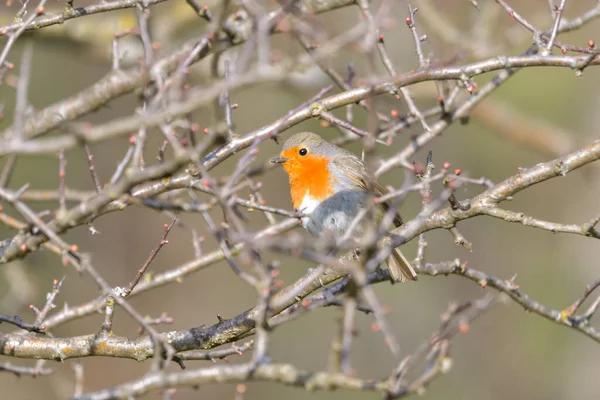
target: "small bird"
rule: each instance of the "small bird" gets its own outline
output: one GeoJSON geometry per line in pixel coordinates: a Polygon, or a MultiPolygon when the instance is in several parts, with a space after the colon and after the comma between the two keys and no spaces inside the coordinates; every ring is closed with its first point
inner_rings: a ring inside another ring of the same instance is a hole
{"type": "MultiPolygon", "coordinates": [[[[303,214],[302,225],[313,235],[319,237],[339,237],[345,234],[355,218],[364,207],[368,197],[369,178],[364,162],[352,153],[328,142],[313,132],[303,132],[292,135],[284,144],[280,156],[270,160],[271,163],[281,163],[288,174],[293,207],[303,214]]],[[[417,279],[417,274],[397,247],[387,261],[393,283],[417,279]]],[[[376,222],[380,222],[391,205],[386,202],[380,202],[375,209],[376,222]]],[[[372,188],[375,196],[381,196],[387,192],[378,184],[373,181],[372,188]]],[[[403,224],[401,217],[396,213],[393,220],[395,227],[403,224]]],[[[365,232],[359,223],[353,233],[355,237],[365,232]]]]}

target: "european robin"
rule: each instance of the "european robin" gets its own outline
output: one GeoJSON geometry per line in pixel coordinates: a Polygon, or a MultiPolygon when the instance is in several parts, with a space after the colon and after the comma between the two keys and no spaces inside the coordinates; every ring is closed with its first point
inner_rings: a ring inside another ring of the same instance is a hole
{"type": "MultiPolygon", "coordinates": [[[[365,207],[369,194],[369,180],[367,170],[362,160],[350,152],[328,142],[316,134],[308,131],[292,135],[284,144],[280,156],[271,160],[272,163],[281,163],[288,174],[293,207],[303,214],[302,225],[313,235],[319,237],[339,237],[345,234],[360,211],[365,207]]],[[[416,280],[417,274],[397,247],[387,261],[393,283],[409,280],[416,280]]],[[[379,222],[390,208],[388,201],[376,204],[374,221],[379,222]]],[[[387,192],[374,181],[371,186],[375,196],[381,196],[387,192]]],[[[357,224],[352,234],[357,237],[364,232],[364,224],[357,224]]],[[[393,224],[398,227],[403,224],[400,214],[395,213],[393,224]]]]}

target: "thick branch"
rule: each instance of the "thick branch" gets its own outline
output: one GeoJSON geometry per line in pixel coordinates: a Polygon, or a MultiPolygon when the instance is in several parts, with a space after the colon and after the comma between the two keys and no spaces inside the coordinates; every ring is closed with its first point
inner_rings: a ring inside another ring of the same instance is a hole
{"type": "Polygon", "coordinates": [[[136,381],[102,391],[74,398],[80,400],[126,399],[135,396],[139,396],[155,389],[182,386],[192,386],[213,383],[260,381],[278,382],[287,385],[302,387],[309,391],[342,389],[368,391],[385,391],[387,387],[387,381],[362,380],[338,373],[314,372],[303,371],[290,364],[273,364],[265,365],[244,364],[240,365],[223,365],[210,368],[192,370],[168,374],[153,374],[136,381]]]}
{"type": "MultiPolygon", "coordinates": [[[[82,142],[94,143],[129,134],[136,131],[140,126],[153,127],[177,117],[183,116],[199,108],[207,105],[226,90],[246,87],[258,83],[281,81],[287,77],[289,72],[285,66],[275,66],[267,70],[257,70],[238,76],[230,82],[222,81],[207,88],[200,88],[190,92],[188,101],[172,104],[150,115],[125,117],[80,132],[76,135],[68,134],[50,138],[22,142],[6,141],[0,144],[0,155],[52,153],[77,146],[82,142]]],[[[426,70],[414,71],[382,81],[374,85],[364,86],[333,95],[318,102],[318,109],[328,111],[361,101],[370,96],[395,92],[400,88],[426,81],[449,80],[463,80],[489,72],[511,68],[540,67],[564,67],[577,70],[600,64],[600,58],[596,57],[590,61],[590,56],[543,56],[535,54],[531,55],[496,57],[461,66],[432,68],[426,70]]],[[[286,117],[284,121],[278,121],[259,130],[234,139],[204,159],[205,168],[210,169],[234,153],[249,146],[257,139],[264,140],[274,135],[313,117],[314,103],[286,117]]],[[[310,58],[304,57],[299,60],[299,65],[311,62],[310,58]]],[[[30,128],[26,124],[24,137],[32,137],[28,133],[30,128]]]]}

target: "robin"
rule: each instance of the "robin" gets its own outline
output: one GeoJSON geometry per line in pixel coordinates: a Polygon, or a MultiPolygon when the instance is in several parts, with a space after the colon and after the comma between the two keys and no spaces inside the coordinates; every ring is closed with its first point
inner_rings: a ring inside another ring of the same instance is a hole
{"type": "MultiPolygon", "coordinates": [[[[284,144],[280,156],[272,159],[270,163],[281,163],[288,174],[293,207],[303,214],[302,225],[313,235],[319,237],[330,235],[337,237],[344,235],[365,204],[369,195],[368,188],[368,175],[364,162],[353,154],[326,141],[316,134],[308,131],[292,135],[284,144]]],[[[399,249],[395,249],[387,262],[393,283],[417,279],[416,273],[399,249]]],[[[386,202],[377,203],[375,214],[376,221],[380,221],[391,205],[386,202]]],[[[387,192],[378,184],[373,181],[372,188],[375,195],[380,196],[387,192]]],[[[403,224],[401,217],[396,213],[393,220],[395,227],[403,224]]],[[[364,227],[358,226],[352,233],[356,236],[364,232],[364,227]]]]}

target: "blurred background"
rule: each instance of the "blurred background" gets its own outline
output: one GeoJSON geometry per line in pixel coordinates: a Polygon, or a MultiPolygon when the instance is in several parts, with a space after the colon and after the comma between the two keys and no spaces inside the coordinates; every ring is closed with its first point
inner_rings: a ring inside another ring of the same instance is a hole
{"type": "MultiPolygon", "coordinates": [[[[598,138],[600,122],[600,69],[591,66],[579,78],[568,68],[531,68],[520,71],[473,111],[469,124],[455,124],[415,156],[421,163],[432,149],[435,163],[439,168],[446,160],[473,178],[485,177],[496,183],[527,167],[556,158],[598,138]]],[[[429,387],[423,399],[594,399],[600,391],[598,368],[600,346],[589,338],[522,310],[519,306],[510,302],[492,309],[475,322],[468,333],[453,339],[453,368],[429,387]]],[[[522,291],[541,303],[559,309],[569,306],[599,274],[600,245],[592,239],[547,232],[480,216],[460,223],[460,231],[473,245],[472,253],[455,245],[449,231],[428,232],[426,261],[468,260],[470,266],[507,280],[515,274],[522,291]]],[[[110,72],[112,34],[137,25],[134,11],[127,10],[82,18],[22,36],[7,59],[18,67],[7,74],[0,90],[5,117],[0,123],[0,130],[12,125],[16,81],[24,43],[33,43],[33,60],[28,100],[37,110],[77,93],[110,72]]],[[[438,59],[447,59],[468,50],[465,62],[501,55],[520,55],[531,43],[533,35],[509,18],[494,1],[479,1],[480,12],[465,0],[415,1],[410,4],[420,9],[415,18],[420,33],[429,35],[424,50],[438,59]],[[448,32],[460,34],[454,43],[448,32]]],[[[229,319],[256,304],[255,291],[237,278],[226,263],[220,263],[186,277],[181,283],[164,286],[131,299],[131,304],[142,314],[156,317],[166,311],[176,322],[156,327],[161,332],[217,323],[217,314],[229,319]]],[[[163,235],[163,226],[171,218],[149,209],[133,206],[102,216],[93,223],[100,234],[92,236],[86,225],[70,230],[63,239],[92,254],[95,267],[114,286],[126,286],[163,235]]],[[[411,352],[438,328],[440,315],[452,301],[462,302],[482,296],[487,291],[467,279],[451,277],[421,277],[418,282],[399,285],[380,284],[374,288],[382,303],[393,307],[389,319],[405,353],[411,352]]],[[[92,279],[62,265],[60,258],[48,252],[39,252],[0,267],[0,312],[34,320],[30,305],[42,306],[55,278],[66,278],[56,304],[77,305],[100,294],[92,279]]],[[[521,192],[506,207],[548,221],[581,224],[599,213],[600,165],[593,165],[521,192]]],[[[278,119],[330,83],[317,69],[300,73],[283,83],[253,86],[233,93],[235,133],[243,134],[278,119]]],[[[270,355],[274,361],[291,363],[308,370],[325,370],[339,310],[325,307],[275,329],[271,337],[270,355]]],[[[33,379],[0,372],[3,399],[64,399],[73,394],[75,360],[45,363],[55,373],[33,379]]],[[[151,33],[160,44],[157,55],[166,54],[181,43],[204,32],[207,23],[197,17],[183,0],[152,6],[151,33]]],[[[359,314],[351,363],[360,377],[385,378],[395,364],[380,334],[371,332],[372,316],[359,314]]],[[[91,357],[83,360],[85,393],[139,378],[148,370],[150,362],[91,357]]],[[[404,22],[408,12],[406,1],[394,1],[384,27],[387,48],[399,72],[418,68],[412,37],[404,22]]],[[[14,190],[27,183],[35,190],[57,190],[59,161],[55,155],[19,157],[10,186],[14,190]]],[[[304,399],[374,399],[378,394],[358,392],[312,393],[271,383],[249,383],[245,395],[248,400],[271,398],[304,399]]],[[[155,273],[168,270],[194,258],[190,231],[176,227],[149,269],[155,273]]],[[[127,137],[91,146],[101,182],[107,182],[128,147],[127,137]]],[[[266,203],[291,210],[287,179],[283,171],[274,168],[261,179],[266,203]]],[[[73,189],[93,191],[85,153],[78,149],[67,152],[66,185],[73,189]]],[[[339,34],[356,24],[360,17],[357,7],[347,7],[314,17],[330,32],[339,34]]],[[[82,119],[95,124],[133,113],[139,102],[133,93],[82,119]]],[[[511,4],[536,27],[547,30],[552,24],[547,0],[533,0],[511,4]]],[[[233,399],[235,384],[178,389],[173,399],[233,399]]],[[[104,316],[98,313],[55,328],[51,333],[58,337],[88,334],[99,331],[104,316]]],[[[369,61],[349,47],[330,60],[333,67],[345,74],[347,65],[352,62],[359,78],[368,78],[369,61]]],[[[599,39],[600,21],[594,21],[580,30],[559,36],[561,42],[587,47],[588,39],[599,39]]],[[[281,278],[286,285],[303,275],[312,264],[276,255],[282,260],[281,278]]],[[[276,57],[291,57],[304,51],[290,36],[278,35],[271,40],[276,57]]],[[[117,307],[113,329],[117,336],[137,336],[138,326],[117,307]]],[[[121,40],[123,66],[133,65],[142,53],[137,37],[121,40]]],[[[436,105],[435,85],[423,84],[412,89],[420,109],[436,105]]],[[[378,149],[384,157],[405,146],[423,128],[417,124],[399,134],[391,147],[378,149]]],[[[200,215],[183,214],[180,219],[207,236],[203,250],[216,248],[200,215]]],[[[302,130],[316,130],[329,139],[338,136],[336,129],[321,127],[318,121],[308,121],[281,135],[285,137],[302,130]]],[[[597,0],[569,1],[564,16],[568,19],[596,6],[597,0]]],[[[192,67],[192,84],[209,84],[209,58],[192,67]]],[[[380,112],[407,112],[405,103],[389,96],[377,100],[380,112]]],[[[420,210],[420,196],[415,192],[400,208],[406,221],[420,210]]],[[[0,7],[0,26],[11,23],[21,3],[0,7]]],[[[213,108],[195,111],[193,118],[203,127],[213,123],[213,108]]],[[[396,168],[380,180],[399,188],[405,173],[396,168]]],[[[261,162],[277,154],[280,148],[270,140],[261,145],[261,162]]],[[[471,198],[485,189],[470,184],[458,190],[458,199],[471,198]]],[[[267,225],[262,213],[250,214],[250,229],[258,230],[267,225]]],[[[230,161],[213,170],[215,177],[230,174],[236,163],[230,161]]],[[[56,201],[28,203],[36,210],[57,209],[56,201]]],[[[0,241],[14,235],[17,231],[0,225],[0,241]]],[[[366,128],[366,114],[355,112],[355,125],[366,128]]],[[[33,366],[33,361],[3,358],[0,362],[33,366]]],[[[406,245],[404,253],[414,258],[417,240],[406,245]]],[[[149,149],[156,150],[163,140],[155,134],[149,149]]],[[[493,77],[493,73],[475,78],[480,86],[493,77]]],[[[387,75],[379,60],[374,61],[379,76],[387,75]]],[[[62,4],[49,4],[49,11],[61,12],[62,4]]],[[[187,362],[188,368],[197,368],[207,361],[187,362]]],[[[229,356],[230,364],[249,357],[229,356]]],[[[14,328],[3,323],[0,332],[11,332],[14,328]]],[[[218,1],[204,3],[218,12],[218,1]]],[[[347,147],[358,153],[361,148],[356,144],[347,147]]],[[[161,398],[157,391],[144,398],[161,398]]],[[[4,203],[7,214],[17,215],[4,203]]]]}

